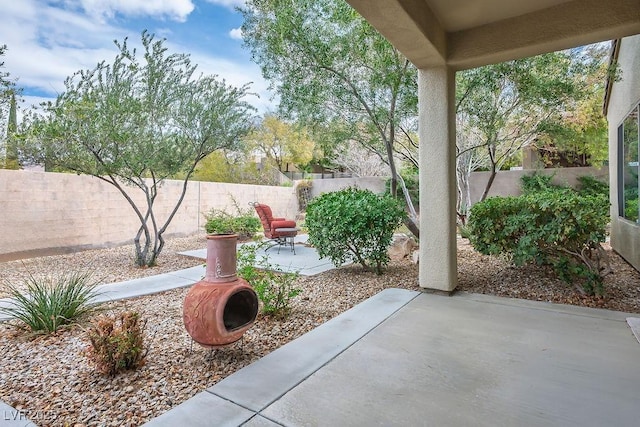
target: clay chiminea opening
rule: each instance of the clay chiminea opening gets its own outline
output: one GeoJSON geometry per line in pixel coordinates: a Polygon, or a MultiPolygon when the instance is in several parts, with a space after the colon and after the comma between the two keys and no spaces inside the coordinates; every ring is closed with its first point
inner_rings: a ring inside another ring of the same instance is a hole
{"type": "Polygon", "coordinates": [[[183,320],[187,331],[194,340],[201,345],[208,348],[221,347],[232,343],[240,339],[245,331],[249,329],[254,323],[258,313],[258,298],[252,287],[243,279],[236,276],[236,252],[237,234],[229,235],[207,235],[207,261],[205,278],[197,283],[190,289],[185,298],[183,308],[183,320]]]}
{"type": "Polygon", "coordinates": [[[224,308],[223,319],[224,326],[228,331],[232,331],[251,323],[255,320],[258,310],[258,301],[254,292],[250,292],[246,290],[241,290],[229,297],[224,308]]]}

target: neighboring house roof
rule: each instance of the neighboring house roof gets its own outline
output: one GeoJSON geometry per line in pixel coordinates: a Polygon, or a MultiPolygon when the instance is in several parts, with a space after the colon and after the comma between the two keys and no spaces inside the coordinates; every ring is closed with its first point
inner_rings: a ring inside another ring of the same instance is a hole
{"type": "MultiPolygon", "coordinates": [[[[611,93],[612,88],[615,81],[615,76],[608,72],[606,81],[604,97],[603,102],[603,114],[605,117],[607,116],[611,93]]],[[[617,62],[619,53],[621,39],[612,40],[609,61],[609,70],[612,70],[614,66],[617,62]]]]}

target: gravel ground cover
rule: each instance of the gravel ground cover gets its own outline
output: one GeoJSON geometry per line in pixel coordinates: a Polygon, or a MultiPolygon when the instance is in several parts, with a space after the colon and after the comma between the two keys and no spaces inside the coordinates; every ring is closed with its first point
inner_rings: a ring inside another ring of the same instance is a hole
{"type": "MultiPolygon", "coordinates": [[[[8,323],[0,324],[0,399],[31,417],[38,425],[105,426],[136,426],[168,410],[234,372],[384,289],[390,287],[417,289],[417,266],[404,259],[393,261],[383,276],[364,272],[357,266],[349,266],[309,277],[301,277],[296,284],[303,292],[293,301],[291,314],[285,321],[261,316],[240,342],[215,352],[193,345],[182,324],[182,304],[187,288],[108,304],[104,308],[108,313],[136,309],[147,322],[145,337],[150,347],[146,363],[142,368],[110,378],[97,374],[84,354],[88,342],[82,325],[76,325],[49,336],[26,337],[8,323]]],[[[603,298],[583,297],[575,288],[557,280],[548,270],[536,268],[511,268],[502,260],[477,254],[464,239],[458,242],[459,290],[464,291],[612,309],[640,313],[640,275],[608,248],[614,273],[606,278],[607,295],[603,298]]],[[[169,240],[160,260],[160,265],[152,269],[137,269],[131,265],[132,246],[33,259],[19,262],[0,263],[0,276],[6,280],[19,280],[27,267],[33,275],[52,274],[90,265],[106,283],[198,265],[202,261],[178,255],[179,251],[204,248],[204,235],[169,240]]]]}

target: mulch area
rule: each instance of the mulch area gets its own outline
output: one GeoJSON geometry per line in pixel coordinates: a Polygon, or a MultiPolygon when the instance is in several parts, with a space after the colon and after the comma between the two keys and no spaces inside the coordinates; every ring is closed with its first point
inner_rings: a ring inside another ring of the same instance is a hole
{"type": "Polygon", "coordinates": [[[506,260],[477,253],[466,239],[458,239],[458,290],[505,297],[516,298],[614,310],[632,313],[640,313],[640,273],[631,266],[606,243],[603,246],[609,258],[613,272],[604,278],[604,296],[585,296],[578,290],[579,284],[569,284],[559,279],[551,268],[531,265],[519,267],[511,266],[506,260]]]}

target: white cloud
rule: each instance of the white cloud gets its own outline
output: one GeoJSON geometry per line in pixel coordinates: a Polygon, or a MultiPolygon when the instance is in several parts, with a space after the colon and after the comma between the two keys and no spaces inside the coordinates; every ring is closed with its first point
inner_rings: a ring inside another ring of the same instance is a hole
{"type": "Polygon", "coordinates": [[[230,29],[229,34],[232,39],[241,40],[242,40],[242,32],[241,28],[235,28],[231,30],[230,29]]]}
{"type": "Polygon", "coordinates": [[[232,9],[236,7],[241,7],[245,5],[245,0],[206,0],[207,2],[227,7],[232,9]]]}
{"type": "MultiPolygon", "coordinates": [[[[8,46],[7,54],[1,59],[6,63],[3,70],[9,72],[11,77],[18,79],[17,86],[25,88],[25,94],[54,98],[64,90],[64,79],[79,70],[94,68],[97,63],[103,60],[110,62],[118,53],[113,41],[129,37],[130,47],[138,47],[140,43],[140,32],[136,29],[132,30],[108,23],[100,22],[78,10],[61,9],[60,3],[78,0],[60,0],[57,4],[38,0],[9,1],[3,9],[2,25],[0,25],[0,42],[8,46]]],[[[198,71],[207,74],[215,74],[236,86],[252,82],[251,90],[259,94],[260,98],[252,97],[246,100],[262,111],[273,108],[266,82],[262,78],[259,68],[247,58],[223,58],[224,52],[215,49],[198,51],[191,46],[171,43],[171,30],[165,28],[161,33],[168,35],[167,46],[170,52],[180,52],[191,53],[192,63],[199,64],[198,71]]]]}
{"type": "Polygon", "coordinates": [[[127,16],[149,16],[167,18],[181,22],[186,21],[187,17],[194,9],[194,5],[191,0],[79,0],[82,7],[88,15],[98,18],[112,18],[117,14],[121,14],[127,16]]]}

